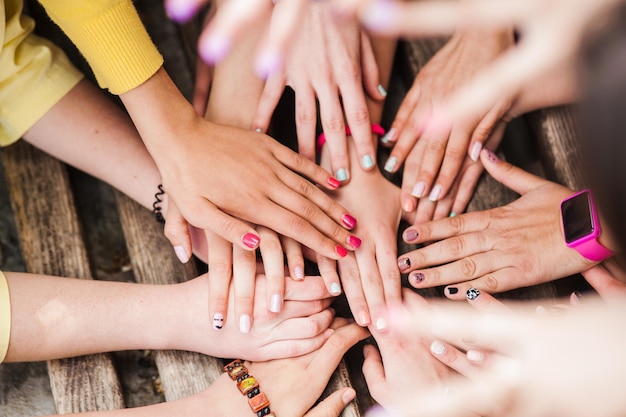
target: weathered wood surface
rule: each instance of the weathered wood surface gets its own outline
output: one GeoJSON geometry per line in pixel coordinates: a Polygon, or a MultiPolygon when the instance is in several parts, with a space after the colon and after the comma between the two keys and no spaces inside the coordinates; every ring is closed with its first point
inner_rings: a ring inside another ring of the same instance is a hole
{"type": "MultiPolygon", "coordinates": [[[[23,142],[2,150],[1,155],[5,171],[22,251],[28,272],[91,279],[91,274],[86,249],[83,242],[66,170],[63,164],[23,142]]],[[[116,409],[124,407],[120,385],[110,355],[102,354],[48,362],[49,377],[58,413],[116,409]]]]}

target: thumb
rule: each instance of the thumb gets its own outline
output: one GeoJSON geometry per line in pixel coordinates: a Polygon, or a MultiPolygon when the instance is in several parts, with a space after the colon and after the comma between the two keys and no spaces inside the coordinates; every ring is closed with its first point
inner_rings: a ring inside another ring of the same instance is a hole
{"type": "Polygon", "coordinates": [[[492,177],[518,194],[523,195],[548,182],[547,180],[529,173],[507,162],[500,160],[496,154],[487,148],[484,148],[481,152],[480,158],[482,163],[486,170],[492,177]]]}
{"type": "Polygon", "coordinates": [[[355,398],[356,394],[354,389],[347,387],[345,388],[334,392],[309,411],[304,417],[338,417],[344,408],[355,398]]]}

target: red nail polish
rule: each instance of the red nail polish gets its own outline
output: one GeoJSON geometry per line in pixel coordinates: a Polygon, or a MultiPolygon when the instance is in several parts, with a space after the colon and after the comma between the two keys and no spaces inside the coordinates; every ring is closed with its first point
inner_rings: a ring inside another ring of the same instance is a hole
{"type": "Polygon", "coordinates": [[[339,180],[333,177],[328,177],[327,182],[328,185],[334,189],[336,189],[340,187],[341,183],[339,180]]]}
{"type": "Polygon", "coordinates": [[[355,227],[357,223],[357,222],[355,218],[348,214],[344,214],[341,218],[343,223],[347,228],[351,229],[355,227]]]}
{"type": "Polygon", "coordinates": [[[347,254],[347,250],[341,246],[337,245],[335,248],[336,253],[342,258],[346,256],[347,254]]]}
{"type": "Polygon", "coordinates": [[[249,248],[253,249],[257,247],[260,241],[260,239],[257,235],[250,233],[246,233],[242,238],[242,240],[243,244],[249,248]]]}
{"type": "Polygon", "coordinates": [[[361,239],[358,238],[358,237],[351,235],[350,235],[347,240],[348,242],[352,247],[356,249],[356,248],[360,247],[361,243],[361,239]]]}

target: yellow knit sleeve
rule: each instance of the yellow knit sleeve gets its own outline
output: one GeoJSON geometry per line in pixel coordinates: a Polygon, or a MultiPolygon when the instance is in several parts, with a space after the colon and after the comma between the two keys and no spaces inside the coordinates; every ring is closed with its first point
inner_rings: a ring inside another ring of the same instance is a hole
{"type": "Polygon", "coordinates": [[[11,321],[11,309],[8,285],[4,275],[0,270],[0,363],[5,359],[10,339],[11,321]]]}
{"type": "Polygon", "coordinates": [[[101,87],[109,89],[112,94],[121,94],[134,88],[149,79],[163,65],[163,59],[148,34],[131,0],[39,0],[50,16],[76,45],[87,60],[92,68],[101,87]]]}
{"type": "Polygon", "coordinates": [[[22,15],[22,0],[4,0],[3,4],[6,22],[4,30],[0,35],[2,40],[0,54],[0,146],[5,146],[17,140],[84,77],[70,62],[64,53],[50,42],[32,34],[34,23],[32,19],[22,15]]]}

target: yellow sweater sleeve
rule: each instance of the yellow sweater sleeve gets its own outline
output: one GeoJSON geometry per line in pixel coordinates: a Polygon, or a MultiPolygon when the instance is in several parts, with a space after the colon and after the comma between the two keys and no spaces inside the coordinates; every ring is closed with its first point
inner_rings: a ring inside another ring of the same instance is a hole
{"type": "Polygon", "coordinates": [[[10,338],[11,322],[11,309],[8,285],[4,275],[0,270],[0,364],[4,359],[7,352],[10,338]]]}
{"type": "Polygon", "coordinates": [[[101,87],[108,88],[112,94],[120,94],[130,90],[146,81],[162,66],[163,59],[145,29],[131,0],[39,0],[50,16],[76,45],[90,64],[101,87]]]}
{"type": "Polygon", "coordinates": [[[69,61],[65,54],[57,47],[48,41],[32,34],[34,23],[32,19],[22,15],[22,0],[2,0],[0,7],[0,85],[0,146],[5,146],[17,140],[55,104],[73,88],[83,76],[69,61]]]}

